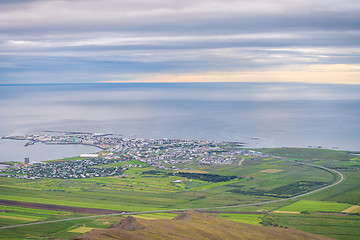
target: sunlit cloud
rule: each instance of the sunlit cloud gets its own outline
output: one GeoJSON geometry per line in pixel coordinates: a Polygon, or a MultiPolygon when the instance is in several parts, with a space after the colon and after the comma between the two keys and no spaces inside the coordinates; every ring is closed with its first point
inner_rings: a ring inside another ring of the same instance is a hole
{"type": "MultiPolygon", "coordinates": [[[[288,67],[289,69],[285,70],[253,71],[231,72],[210,72],[194,74],[163,74],[147,76],[127,76],[127,79],[131,78],[131,80],[113,80],[99,81],[109,83],[122,82],[291,82],[314,83],[346,84],[360,84],[360,65],[347,65],[336,64],[332,65],[321,65],[299,66],[294,66],[288,67]]],[[[116,78],[116,76],[110,76],[110,78],[116,78]]]]}

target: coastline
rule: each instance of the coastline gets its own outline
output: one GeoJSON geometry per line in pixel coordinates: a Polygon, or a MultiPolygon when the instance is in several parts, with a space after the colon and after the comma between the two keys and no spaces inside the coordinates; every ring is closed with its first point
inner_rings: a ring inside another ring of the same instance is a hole
{"type": "MultiPolygon", "coordinates": [[[[100,146],[92,144],[82,143],[51,143],[44,141],[35,141],[25,138],[18,138],[0,137],[0,148],[4,152],[0,156],[0,163],[8,164],[15,163],[23,163],[25,158],[30,158],[30,162],[42,162],[71,157],[78,156],[85,153],[93,153],[98,152],[104,150],[104,148],[100,146]],[[5,141],[11,141],[6,143],[5,141]],[[65,146],[63,148],[59,146],[65,146]],[[27,144],[30,142],[31,144],[27,144]]],[[[4,166],[3,169],[8,168],[4,166]]]]}

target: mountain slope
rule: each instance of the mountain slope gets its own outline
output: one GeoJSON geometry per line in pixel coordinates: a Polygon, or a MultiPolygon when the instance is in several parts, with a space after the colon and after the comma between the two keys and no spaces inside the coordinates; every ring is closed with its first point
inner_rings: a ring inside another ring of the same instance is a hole
{"type": "Polygon", "coordinates": [[[236,239],[245,240],[250,239],[298,240],[313,239],[311,240],[331,239],[326,237],[308,233],[293,229],[286,229],[270,227],[262,227],[239,223],[192,211],[188,211],[180,214],[172,220],[168,220],[162,219],[154,220],[136,219],[130,216],[116,224],[112,225],[109,229],[99,230],[93,230],[81,236],[74,237],[74,240],[83,240],[132,239],[140,240],[159,239],[189,240],[216,239],[236,239]]]}

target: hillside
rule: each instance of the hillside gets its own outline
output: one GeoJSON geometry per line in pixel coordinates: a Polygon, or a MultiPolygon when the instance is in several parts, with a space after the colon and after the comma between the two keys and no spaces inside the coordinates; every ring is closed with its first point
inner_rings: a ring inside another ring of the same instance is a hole
{"type": "Polygon", "coordinates": [[[226,220],[193,211],[189,211],[181,213],[172,220],[159,219],[155,220],[136,219],[130,216],[116,224],[112,225],[109,229],[97,230],[93,230],[81,236],[74,237],[73,240],[122,239],[134,239],[138,240],[161,239],[177,239],[181,240],[192,239],[196,240],[207,239],[268,239],[285,240],[310,239],[314,240],[319,239],[331,239],[326,237],[308,233],[293,229],[288,229],[269,227],[260,227],[226,220]]]}

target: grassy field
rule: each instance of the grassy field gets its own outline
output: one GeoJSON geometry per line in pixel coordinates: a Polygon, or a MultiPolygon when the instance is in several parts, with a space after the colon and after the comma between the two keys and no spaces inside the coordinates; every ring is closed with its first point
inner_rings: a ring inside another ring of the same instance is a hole
{"type": "Polygon", "coordinates": [[[263,215],[257,214],[239,214],[225,213],[221,213],[217,215],[217,216],[225,219],[243,223],[255,225],[261,226],[261,224],[260,224],[262,221],[263,215]]]}
{"type": "Polygon", "coordinates": [[[264,223],[265,222],[267,226],[271,226],[275,224],[282,227],[293,228],[308,232],[322,235],[330,237],[335,239],[348,240],[360,239],[360,215],[352,215],[334,214],[330,215],[318,214],[270,214],[265,217],[264,223]]]}
{"type": "Polygon", "coordinates": [[[96,228],[102,229],[106,228],[111,224],[118,222],[122,218],[116,217],[107,218],[93,219],[71,220],[73,221],[60,222],[53,224],[46,224],[26,226],[10,229],[5,229],[1,230],[0,235],[0,239],[55,239],[59,238],[64,239],[70,239],[77,235],[81,235],[76,231],[80,228],[87,228],[91,229],[96,228]],[[76,230],[73,232],[71,231],[76,230]]]}
{"type": "MultiPolygon", "coordinates": [[[[42,239],[47,237],[55,239],[61,236],[69,239],[78,234],[79,233],[68,233],[69,230],[83,225],[84,224],[94,227],[101,228],[106,228],[107,224],[109,224],[96,219],[87,219],[80,221],[59,222],[52,224],[46,224],[27,226],[9,229],[0,230],[0,239],[42,239]]],[[[68,218],[88,216],[84,214],[78,214],[60,211],[54,211],[50,210],[38,209],[0,205],[0,226],[8,226],[26,223],[55,220],[58,219],[68,219],[68,218]]],[[[119,220],[119,217],[116,220],[108,221],[113,223],[119,220]]]]}
{"type": "Polygon", "coordinates": [[[152,213],[150,214],[138,214],[133,216],[137,218],[152,220],[157,219],[172,219],[176,216],[178,215],[174,213],[152,213]]]}
{"type": "Polygon", "coordinates": [[[340,212],[352,206],[351,204],[341,203],[330,202],[318,201],[301,200],[281,208],[276,210],[283,211],[306,212],[340,212]]]}
{"type": "Polygon", "coordinates": [[[336,186],[331,188],[331,191],[324,191],[313,195],[308,199],[315,200],[320,200],[336,202],[340,202],[347,203],[356,204],[360,203],[360,177],[359,170],[351,169],[341,170],[345,178],[342,184],[336,186]]]}
{"type": "Polygon", "coordinates": [[[66,217],[71,215],[71,214],[67,212],[47,210],[41,209],[37,209],[18,207],[2,205],[0,205],[0,226],[6,226],[11,225],[31,222],[42,221],[50,219],[56,217],[66,217]]]}
{"type": "Polygon", "coordinates": [[[15,220],[27,222],[32,222],[40,220],[42,218],[31,218],[20,216],[12,216],[12,215],[7,213],[7,214],[0,213],[0,218],[15,220]]]}
{"type": "MultiPolygon", "coordinates": [[[[284,158],[269,157],[265,158],[247,157],[241,166],[237,165],[238,161],[231,165],[200,165],[195,162],[180,164],[178,168],[194,173],[207,173],[240,177],[231,181],[215,183],[197,180],[191,180],[178,176],[158,175],[145,175],[141,173],[154,169],[138,161],[130,161],[126,164],[142,165],[142,168],[132,167],[124,173],[128,175],[123,178],[115,177],[80,179],[48,179],[28,180],[8,178],[0,178],[0,199],[31,202],[126,211],[137,211],[228,206],[273,200],[300,194],[335,181],[334,174],[321,169],[295,163],[299,161],[316,164],[336,169],[343,173],[345,177],[344,182],[329,189],[321,191],[299,199],[261,205],[220,209],[213,211],[233,211],[260,212],[267,213],[266,219],[273,218],[275,223],[281,226],[288,216],[291,220],[288,226],[315,233],[316,228],[309,223],[305,221],[309,216],[316,220],[316,213],[327,212],[337,213],[360,202],[360,176],[358,167],[347,163],[358,161],[353,156],[344,151],[338,151],[318,149],[302,149],[284,148],[282,149],[263,149],[263,152],[284,158]],[[311,214],[281,214],[269,213],[275,210],[282,211],[307,212],[311,214]],[[183,180],[175,184],[173,180],[183,180]]],[[[75,235],[70,230],[82,227],[105,228],[121,218],[117,217],[99,220],[92,219],[64,222],[57,225],[47,223],[43,230],[40,226],[18,228],[12,230],[0,230],[0,236],[10,236],[14,235],[14,239],[31,238],[38,239],[42,236],[69,238],[75,235]]],[[[0,226],[11,225],[27,222],[71,217],[76,215],[64,212],[19,208],[0,205],[0,226]]],[[[339,213],[339,215],[324,215],[322,229],[331,228],[331,236],[340,236],[339,231],[343,231],[347,227],[351,229],[360,217],[339,213]],[[342,225],[339,222],[342,217],[352,219],[342,225]],[[339,223],[338,227],[331,225],[331,220],[339,223]]],[[[247,214],[219,213],[219,216],[230,220],[259,225],[263,215],[247,214]]],[[[146,214],[138,216],[149,219],[166,218],[171,218],[175,215],[167,214],[146,214]]],[[[358,233],[355,231],[349,231],[349,236],[358,233]]],[[[344,235],[338,239],[347,239],[344,235]]],[[[115,164],[123,166],[123,162],[115,164]]],[[[110,167],[104,164],[100,167],[110,167]]]]}
{"type": "MultiPolygon", "coordinates": [[[[125,211],[153,210],[171,208],[191,208],[243,204],[249,202],[264,201],[274,199],[273,195],[252,194],[253,189],[261,191],[269,191],[296,182],[301,179],[311,181],[331,181],[333,177],[330,173],[307,166],[294,166],[285,161],[272,162],[271,158],[266,161],[259,159],[245,161],[242,166],[218,166],[214,168],[213,173],[224,175],[237,174],[242,179],[225,182],[214,183],[197,180],[187,181],[187,179],[176,176],[154,176],[142,175],[141,172],[153,169],[148,167],[138,168],[131,168],[124,173],[129,175],[125,178],[108,177],[104,178],[95,178],[75,180],[48,179],[32,180],[25,180],[6,178],[2,178],[0,182],[0,198],[7,200],[18,200],[41,203],[47,203],[80,207],[98,208],[125,211]],[[267,169],[282,169],[283,171],[275,173],[260,172],[267,169]],[[172,183],[177,179],[185,180],[180,183],[172,183]],[[237,194],[236,189],[243,191],[237,194]]],[[[206,171],[211,171],[208,166],[206,171]]]]}
{"type": "Polygon", "coordinates": [[[68,232],[75,233],[85,233],[90,231],[94,229],[98,229],[99,228],[84,227],[80,227],[73,229],[68,231],[68,232]]]}
{"type": "Polygon", "coordinates": [[[275,148],[273,149],[260,149],[261,152],[273,155],[285,157],[293,159],[306,160],[337,160],[335,161],[348,160],[354,157],[350,156],[347,151],[337,151],[325,149],[299,148],[275,148]]]}
{"type": "Polygon", "coordinates": [[[51,215],[57,215],[68,214],[68,212],[61,211],[57,211],[42,209],[37,209],[21,207],[10,206],[4,205],[0,205],[0,211],[5,212],[20,212],[36,214],[51,215]]]}
{"type": "Polygon", "coordinates": [[[354,205],[348,208],[343,210],[342,212],[345,213],[360,213],[360,206],[356,205],[354,205]]]}

